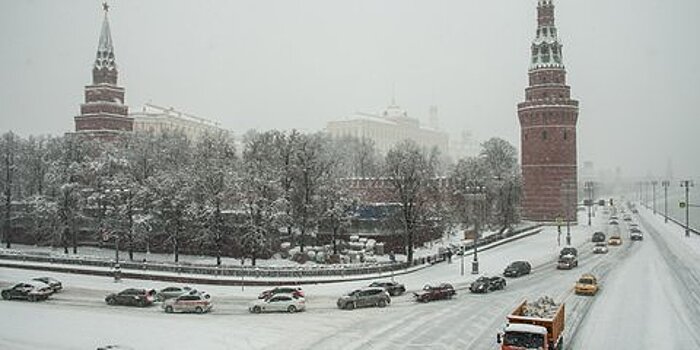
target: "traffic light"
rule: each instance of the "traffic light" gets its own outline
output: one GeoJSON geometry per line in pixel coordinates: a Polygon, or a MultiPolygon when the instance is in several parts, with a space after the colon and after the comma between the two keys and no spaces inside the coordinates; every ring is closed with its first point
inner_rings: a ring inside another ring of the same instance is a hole
{"type": "Polygon", "coordinates": [[[602,199],[598,201],[598,205],[601,206],[605,206],[605,201],[606,200],[602,199]]]}
{"type": "Polygon", "coordinates": [[[610,206],[613,206],[614,204],[613,198],[610,198],[609,200],[610,206]]]}
{"type": "Polygon", "coordinates": [[[679,202],[679,206],[680,208],[684,208],[686,207],[686,203],[684,201],[680,201],[682,202],[679,202]]]}

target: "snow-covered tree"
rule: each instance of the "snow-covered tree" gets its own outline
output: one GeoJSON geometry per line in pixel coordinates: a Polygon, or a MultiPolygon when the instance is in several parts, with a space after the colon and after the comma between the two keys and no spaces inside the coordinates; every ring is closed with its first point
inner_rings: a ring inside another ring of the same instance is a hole
{"type": "Polygon", "coordinates": [[[283,210],[283,214],[279,215],[278,219],[281,225],[286,228],[287,235],[294,246],[294,237],[293,230],[294,226],[293,207],[292,199],[295,189],[295,181],[296,153],[298,150],[298,144],[301,138],[302,134],[295,129],[288,133],[272,131],[273,137],[272,143],[274,147],[270,154],[274,157],[281,193],[278,204],[283,210]]]}
{"type": "Polygon", "coordinates": [[[517,209],[519,203],[521,187],[522,182],[517,161],[517,151],[515,147],[505,140],[498,138],[492,138],[482,144],[482,148],[480,155],[485,167],[488,171],[488,175],[486,175],[489,192],[489,203],[492,205],[494,216],[490,219],[500,226],[502,231],[506,229],[519,219],[517,209]]]}
{"type": "Polygon", "coordinates": [[[327,182],[331,180],[331,171],[334,161],[328,151],[328,139],[319,133],[309,135],[302,135],[297,145],[296,160],[294,168],[292,206],[295,225],[299,232],[299,248],[303,252],[306,244],[305,236],[317,228],[321,209],[320,191],[327,182]]]}
{"type": "Polygon", "coordinates": [[[195,208],[197,227],[206,241],[214,246],[217,265],[221,265],[221,257],[223,248],[232,232],[231,228],[226,225],[222,211],[231,207],[230,198],[237,193],[236,172],[236,155],[232,139],[229,134],[222,132],[203,135],[196,145],[193,168],[195,177],[195,184],[194,188],[199,206],[195,208]]]}
{"type": "Polygon", "coordinates": [[[253,265],[259,256],[269,251],[271,242],[278,231],[278,227],[288,226],[288,208],[283,189],[284,183],[279,179],[284,177],[280,173],[286,170],[278,167],[279,158],[277,145],[279,134],[274,132],[251,134],[247,136],[243,152],[240,179],[240,189],[238,199],[245,218],[243,223],[238,226],[238,241],[243,253],[243,259],[247,256],[251,258],[253,265]]]}
{"type": "Polygon", "coordinates": [[[393,147],[387,154],[385,163],[386,174],[393,186],[393,190],[396,200],[401,206],[401,215],[400,220],[404,227],[405,241],[407,252],[407,260],[410,265],[413,259],[413,246],[419,229],[432,226],[429,221],[436,210],[435,205],[440,202],[434,200],[437,192],[435,185],[435,173],[438,155],[435,151],[429,152],[421,148],[414,142],[407,140],[393,147]]]}
{"type": "Polygon", "coordinates": [[[11,238],[12,226],[12,211],[13,193],[17,184],[17,178],[16,178],[19,148],[20,148],[19,139],[13,132],[6,132],[0,139],[0,165],[2,172],[3,213],[3,222],[2,227],[6,248],[11,248],[12,236],[11,238]]]}
{"type": "Polygon", "coordinates": [[[193,179],[188,169],[184,168],[180,170],[163,171],[147,179],[145,187],[137,194],[139,203],[145,203],[144,212],[152,217],[164,231],[165,243],[171,244],[175,262],[179,261],[180,250],[184,242],[188,240],[187,234],[190,226],[190,216],[192,203],[193,179]]]}
{"type": "Polygon", "coordinates": [[[491,179],[489,170],[486,163],[482,158],[476,157],[467,158],[459,160],[449,175],[450,179],[451,189],[450,201],[453,217],[456,222],[466,228],[473,225],[479,232],[479,226],[484,224],[486,219],[485,214],[488,210],[487,197],[488,185],[491,179]]]}
{"type": "Polygon", "coordinates": [[[86,197],[82,191],[85,187],[87,165],[92,155],[90,151],[94,151],[95,144],[78,136],[64,136],[52,145],[50,149],[52,161],[47,176],[47,182],[49,186],[49,194],[56,204],[60,225],[57,240],[67,255],[69,242],[73,249],[73,253],[77,255],[78,247],[78,224],[84,220],[83,210],[86,197]]]}

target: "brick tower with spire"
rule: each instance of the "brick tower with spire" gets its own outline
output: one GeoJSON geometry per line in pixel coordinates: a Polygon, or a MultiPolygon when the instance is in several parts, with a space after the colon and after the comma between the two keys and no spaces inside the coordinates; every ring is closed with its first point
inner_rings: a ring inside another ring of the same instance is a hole
{"type": "Polygon", "coordinates": [[[85,102],[80,107],[80,115],[74,117],[76,133],[88,135],[99,138],[113,138],[122,133],[133,131],[133,118],[128,116],[128,106],[124,105],[125,89],[117,85],[118,72],[115,58],[108,17],[109,6],[105,3],[103,4],[104,16],[96,56],[92,71],[92,85],[85,86],[85,102]]]}
{"type": "Polygon", "coordinates": [[[562,48],[554,21],[554,6],[551,0],[538,0],[538,24],[535,37],[531,46],[531,59],[529,71],[529,85],[525,90],[525,101],[518,104],[518,115],[521,128],[521,158],[523,181],[522,215],[524,219],[542,222],[553,222],[560,218],[564,220],[576,221],[577,186],[577,137],[578,101],[571,99],[570,88],[566,83],[566,71],[563,63],[562,48]]]}

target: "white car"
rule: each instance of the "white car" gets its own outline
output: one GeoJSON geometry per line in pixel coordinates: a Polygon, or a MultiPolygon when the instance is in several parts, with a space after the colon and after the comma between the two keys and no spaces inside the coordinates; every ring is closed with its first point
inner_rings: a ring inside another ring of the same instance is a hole
{"type": "Polygon", "coordinates": [[[211,311],[212,307],[211,296],[206,293],[186,293],[174,298],[168,299],[163,303],[162,307],[166,313],[179,312],[192,312],[201,314],[202,313],[211,311]]]}
{"type": "Polygon", "coordinates": [[[253,313],[272,312],[288,312],[293,313],[299,311],[303,311],[305,308],[305,298],[290,294],[276,294],[267,299],[260,299],[251,303],[248,310],[253,313]]]}
{"type": "Polygon", "coordinates": [[[593,253],[596,254],[604,254],[608,253],[608,248],[606,243],[604,242],[600,242],[596,244],[593,250],[593,253]]]}

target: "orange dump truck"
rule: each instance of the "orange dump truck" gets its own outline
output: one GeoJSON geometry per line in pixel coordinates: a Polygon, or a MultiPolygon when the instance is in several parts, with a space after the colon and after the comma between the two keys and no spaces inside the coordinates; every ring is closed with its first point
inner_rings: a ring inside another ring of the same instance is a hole
{"type": "Polygon", "coordinates": [[[501,350],[523,350],[527,349],[550,350],[559,350],[563,349],[563,334],[565,323],[565,309],[563,303],[557,304],[552,300],[548,298],[541,298],[534,303],[530,304],[525,300],[507,317],[508,321],[503,334],[499,334],[498,341],[501,345],[501,350]]]}

